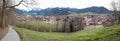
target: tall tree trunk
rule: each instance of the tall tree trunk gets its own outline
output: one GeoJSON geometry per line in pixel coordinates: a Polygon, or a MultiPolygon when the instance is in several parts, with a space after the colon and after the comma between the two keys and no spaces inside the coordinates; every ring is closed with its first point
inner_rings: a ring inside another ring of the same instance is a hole
{"type": "Polygon", "coordinates": [[[6,0],[3,0],[2,7],[1,18],[1,27],[4,28],[5,28],[5,20],[4,17],[5,19],[5,15],[6,5],[6,0]]]}

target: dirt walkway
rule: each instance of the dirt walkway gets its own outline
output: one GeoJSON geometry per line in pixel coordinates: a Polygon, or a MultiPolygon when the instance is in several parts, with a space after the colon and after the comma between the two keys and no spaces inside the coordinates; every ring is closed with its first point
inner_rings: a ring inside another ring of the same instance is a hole
{"type": "Polygon", "coordinates": [[[2,37],[4,38],[0,41],[20,41],[20,38],[16,31],[13,29],[11,28],[13,27],[10,27],[8,32],[5,37],[2,37]]]}

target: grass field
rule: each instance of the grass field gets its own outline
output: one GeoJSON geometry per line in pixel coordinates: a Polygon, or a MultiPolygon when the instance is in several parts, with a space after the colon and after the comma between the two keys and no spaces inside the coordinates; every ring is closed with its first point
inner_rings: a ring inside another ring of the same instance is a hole
{"type": "Polygon", "coordinates": [[[22,41],[120,41],[119,37],[120,39],[120,27],[118,24],[117,26],[111,27],[101,28],[88,31],[89,30],[84,30],[76,32],[70,33],[64,33],[50,32],[40,32],[27,29],[23,28],[20,28],[14,27],[17,32],[19,33],[22,38],[22,41]]]}

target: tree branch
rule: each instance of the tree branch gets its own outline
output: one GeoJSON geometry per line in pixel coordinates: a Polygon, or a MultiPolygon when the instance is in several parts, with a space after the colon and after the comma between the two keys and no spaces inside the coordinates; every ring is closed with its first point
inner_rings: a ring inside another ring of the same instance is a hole
{"type": "Polygon", "coordinates": [[[5,8],[13,8],[20,5],[23,1],[24,3],[24,0],[22,0],[17,4],[12,6],[8,6],[5,8]]]}

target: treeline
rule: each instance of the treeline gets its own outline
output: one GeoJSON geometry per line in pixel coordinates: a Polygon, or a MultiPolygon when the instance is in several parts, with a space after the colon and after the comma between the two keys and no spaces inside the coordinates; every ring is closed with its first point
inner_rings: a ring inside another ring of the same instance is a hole
{"type": "Polygon", "coordinates": [[[52,24],[48,22],[45,22],[41,21],[43,22],[39,21],[24,21],[18,22],[14,25],[17,27],[20,27],[29,29],[37,31],[46,32],[64,32],[68,33],[69,32],[73,32],[81,30],[83,30],[85,25],[83,22],[83,19],[79,17],[67,17],[62,21],[64,22],[59,22],[59,19],[57,19],[56,18],[57,22],[58,23],[52,24]]]}

